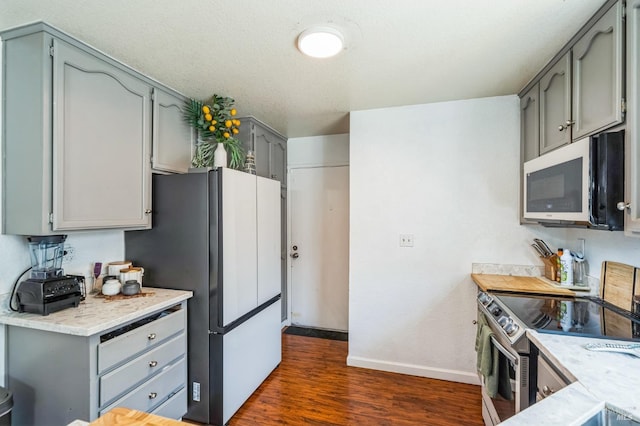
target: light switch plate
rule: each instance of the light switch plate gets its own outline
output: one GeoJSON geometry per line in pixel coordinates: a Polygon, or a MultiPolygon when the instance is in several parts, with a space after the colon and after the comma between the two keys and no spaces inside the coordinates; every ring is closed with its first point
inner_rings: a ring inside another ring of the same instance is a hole
{"type": "Polygon", "coordinates": [[[400,234],[399,245],[401,247],[413,247],[414,245],[414,235],[412,234],[400,234]]]}

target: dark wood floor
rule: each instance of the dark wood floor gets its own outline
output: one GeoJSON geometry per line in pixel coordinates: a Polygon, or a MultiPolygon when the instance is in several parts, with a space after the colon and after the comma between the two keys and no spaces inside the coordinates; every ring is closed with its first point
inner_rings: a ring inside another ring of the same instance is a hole
{"type": "Polygon", "coordinates": [[[228,426],[269,425],[444,425],[466,426],[482,425],[480,388],[476,386],[346,366],[348,342],[283,334],[283,358],[281,364],[229,421],[228,426]]]}

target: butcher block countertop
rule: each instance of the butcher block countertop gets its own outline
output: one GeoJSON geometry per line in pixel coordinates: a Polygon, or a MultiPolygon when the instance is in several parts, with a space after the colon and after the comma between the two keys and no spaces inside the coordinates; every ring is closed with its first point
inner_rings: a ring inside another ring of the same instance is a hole
{"type": "Polygon", "coordinates": [[[478,285],[481,290],[486,291],[521,292],[536,294],[562,295],[569,296],[573,296],[577,295],[574,291],[554,285],[540,277],[503,275],[483,274],[471,274],[473,281],[478,285]]]}
{"type": "Polygon", "coordinates": [[[66,426],[187,426],[191,423],[187,423],[148,413],[122,407],[116,407],[104,414],[94,421],[90,423],[80,420],[76,420],[66,426]]]}

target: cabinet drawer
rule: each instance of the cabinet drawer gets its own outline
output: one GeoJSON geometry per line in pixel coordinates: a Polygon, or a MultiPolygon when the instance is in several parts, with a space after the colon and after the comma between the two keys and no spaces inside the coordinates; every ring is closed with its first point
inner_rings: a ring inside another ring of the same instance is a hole
{"type": "Polygon", "coordinates": [[[182,418],[186,414],[187,410],[187,392],[185,387],[175,394],[169,399],[151,412],[153,414],[178,420],[182,418]]]}
{"type": "Polygon", "coordinates": [[[538,356],[538,368],[537,389],[536,400],[539,401],[563,388],[568,385],[568,381],[559,375],[544,358],[538,356]]]}
{"type": "Polygon", "coordinates": [[[98,346],[98,374],[135,355],[140,352],[153,347],[159,344],[167,338],[183,330],[185,326],[185,311],[181,309],[176,311],[106,342],[102,343],[98,346]]]}
{"type": "Polygon", "coordinates": [[[166,400],[174,393],[185,386],[186,382],[186,362],[184,358],[169,367],[164,371],[143,384],[122,398],[100,411],[101,415],[118,406],[121,406],[145,412],[149,412],[166,400]]]}
{"type": "Polygon", "coordinates": [[[183,333],[170,340],[143,354],[131,361],[108,373],[100,378],[100,406],[101,406],[123,393],[130,388],[140,383],[149,377],[163,370],[167,365],[181,356],[185,354],[185,334],[183,333]]]}

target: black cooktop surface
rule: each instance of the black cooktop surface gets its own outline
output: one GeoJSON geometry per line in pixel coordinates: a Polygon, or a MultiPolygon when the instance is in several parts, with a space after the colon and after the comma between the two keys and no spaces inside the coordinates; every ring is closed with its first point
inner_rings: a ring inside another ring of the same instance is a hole
{"type": "Polygon", "coordinates": [[[526,327],[541,332],[556,333],[578,335],[588,337],[603,337],[615,339],[634,340],[640,340],[640,318],[604,302],[597,298],[574,298],[512,294],[501,294],[496,296],[526,327]]]}

